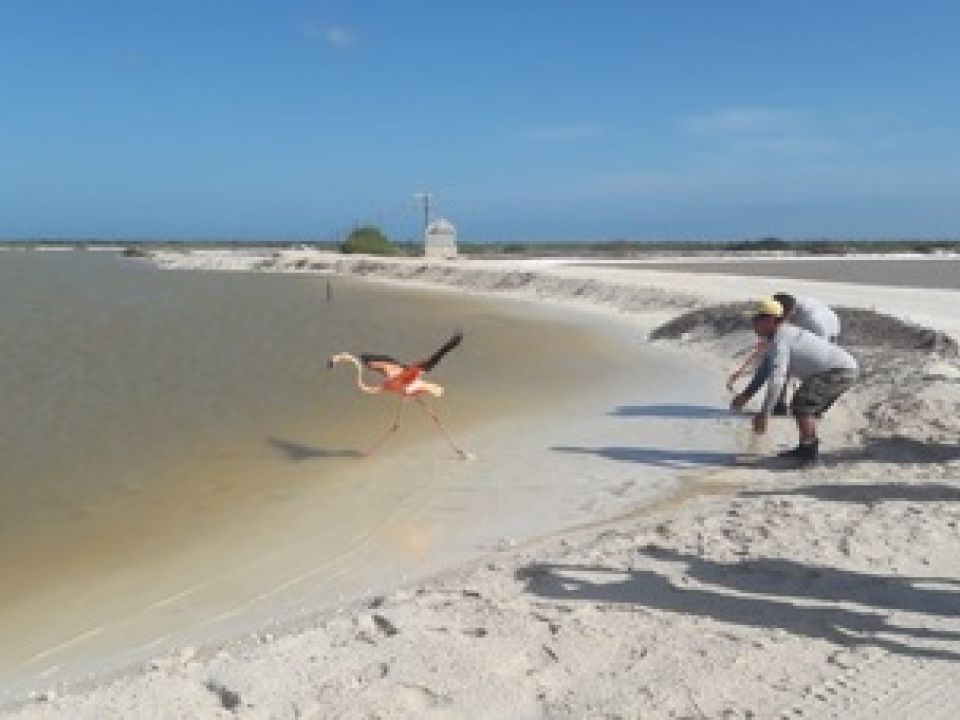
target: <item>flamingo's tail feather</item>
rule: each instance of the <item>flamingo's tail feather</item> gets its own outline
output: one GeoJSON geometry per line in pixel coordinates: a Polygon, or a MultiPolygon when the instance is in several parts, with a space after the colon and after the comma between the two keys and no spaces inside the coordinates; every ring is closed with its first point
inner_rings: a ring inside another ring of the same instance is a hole
{"type": "Polygon", "coordinates": [[[427,359],[416,364],[425,371],[431,371],[446,354],[455,348],[462,342],[463,336],[462,332],[457,332],[438,350],[427,359]]]}

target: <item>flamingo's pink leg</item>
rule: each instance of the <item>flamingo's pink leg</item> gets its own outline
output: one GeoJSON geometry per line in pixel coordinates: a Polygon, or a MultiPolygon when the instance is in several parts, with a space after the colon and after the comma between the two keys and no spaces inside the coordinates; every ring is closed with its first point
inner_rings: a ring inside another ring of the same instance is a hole
{"type": "Polygon", "coordinates": [[[401,398],[399,407],[392,423],[380,436],[374,443],[365,450],[360,453],[364,456],[369,456],[374,452],[395,432],[399,429],[402,415],[406,407],[406,402],[407,398],[401,398]]]}
{"type": "Polygon", "coordinates": [[[473,456],[457,446],[439,418],[420,397],[416,397],[417,401],[427,414],[429,415],[440,430],[451,447],[462,459],[469,459],[473,456]]]}

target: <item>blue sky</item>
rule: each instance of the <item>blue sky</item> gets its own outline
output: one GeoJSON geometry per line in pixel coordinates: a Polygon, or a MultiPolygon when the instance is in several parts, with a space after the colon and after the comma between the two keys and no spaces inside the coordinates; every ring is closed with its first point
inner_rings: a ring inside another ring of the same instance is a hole
{"type": "Polygon", "coordinates": [[[432,191],[436,212],[455,221],[463,238],[481,240],[720,239],[746,237],[960,237],[960,3],[865,0],[787,2],[575,0],[336,0],[0,0],[0,237],[330,238],[358,222],[379,224],[394,238],[414,237],[421,223],[415,191],[432,191]]]}

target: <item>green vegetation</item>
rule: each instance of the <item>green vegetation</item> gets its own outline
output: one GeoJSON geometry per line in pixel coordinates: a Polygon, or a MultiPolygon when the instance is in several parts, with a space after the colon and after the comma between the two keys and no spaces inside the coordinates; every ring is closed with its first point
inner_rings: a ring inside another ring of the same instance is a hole
{"type": "MultiPolygon", "coordinates": [[[[813,256],[907,253],[931,254],[942,251],[960,253],[960,239],[904,239],[900,238],[865,240],[823,239],[788,240],[773,236],[731,241],[658,241],[654,240],[638,241],[621,239],[593,242],[496,242],[460,241],[457,246],[461,255],[484,257],[541,257],[574,256],[598,258],[639,258],[656,255],[775,254],[813,256]]],[[[102,247],[122,247],[129,256],[145,253],[151,250],[187,250],[195,248],[220,249],[269,249],[275,251],[298,248],[312,248],[321,250],[380,255],[402,255],[415,257],[423,254],[423,243],[415,240],[390,241],[377,226],[367,225],[356,228],[343,242],[315,239],[298,241],[274,239],[250,240],[152,240],[63,238],[0,239],[0,248],[23,249],[66,247],[81,250],[102,247]]]]}
{"type": "Polygon", "coordinates": [[[585,243],[577,242],[481,243],[460,241],[458,248],[461,255],[527,257],[574,256],[601,258],[639,258],[652,255],[701,255],[730,254],[839,255],[910,253],[930,254],[941,251],[960,252],[960,239],[918,239],[836,240],[830,239],[786,240],[773,236],[733,241],[639,241],[617,240],[585,243]]]}
{"type": "Polygon", "coordinates": [[[726,249],[736,251],[742,250],[751,251],[780,251],[788,249],[788,243],[780,238],[774,237],[765,237],[755,240],[744,240],[726,244],[726,249]]]}
{"type": "Polygon", "coordinates": [[[358,227],[351,232],[344,243],[340,247],[341,252],[348,254],[397,255],[397,249],[377,226],[366,225],[358,227]]]}

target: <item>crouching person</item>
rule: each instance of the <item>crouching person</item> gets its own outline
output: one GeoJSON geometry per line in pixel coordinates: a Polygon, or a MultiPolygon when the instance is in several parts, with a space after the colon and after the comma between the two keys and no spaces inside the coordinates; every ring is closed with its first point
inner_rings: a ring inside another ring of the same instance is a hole
{"type": "MultiPolygon", "coordinates": [[[[794,396],[791,407],[798,428],[799,442],[797,447],[780,455],[795,462],[798,467],[806,467],[817,462],[819,447],[817,421],[845,391],[855,383],[859,374],[857,362],[850,354],[835,344],[804,329],[784,322],[783,306],[771,298],[759,301],[751,314],[753,326],[757,335],[769,343],[765,358],[770,370],[765,399],[762,406],[753,419],[753,430],[758,434],[766,433],[769,417],[779,399],[788,375],[801,380],[801,385],[794,396]]],[[[746,400],[738,396],[732,405],[737,409],[741,409],[746,400]]]]}
{"type": "MultiPolygon", "coordinates": [[[[771,297],[782,307],[782,320],[835,343],[840,335],[840,319],[834,311],[824,303],[813,298],[798,298],[785,293],[777,293],[771,297]]],[[[733,406],[740,407],[757,393],[770,376],[770,360],[768,355],[762,354],[753,379],[734,401],[733,406]]],[[[780,396],[772,411],[773,415],[787,416],[789,412],[786,396],[786,382],[780,396]]],[[[731,375],[727,385],[732,390],[734,382],[757,357],[756,352],[736,371],[731,375]]],[[[760,344],[766,346],[766,341],[761,339],[760,344]]]]}

